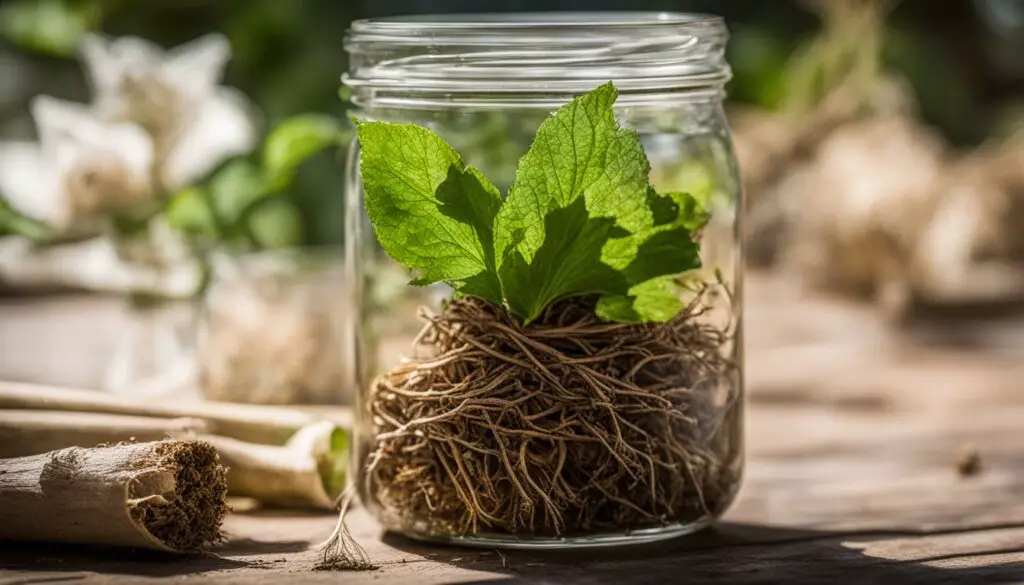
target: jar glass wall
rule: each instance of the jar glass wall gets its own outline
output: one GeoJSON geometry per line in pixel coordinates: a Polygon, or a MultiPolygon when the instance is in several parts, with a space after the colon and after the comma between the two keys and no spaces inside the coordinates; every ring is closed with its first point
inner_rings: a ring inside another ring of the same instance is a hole
{"type": "Polygon", "coordinates": [[[558,14],[400,18],[355,22],[345,41],[352,65],[345,79],[359,119],[414,123],[433,129],[506,194],[541,122],[560,106],[609,80],[620,90],[614,113],[621,126],[635,130],[651,164],[649,182],[659,193],[685,192],[703,205],[709,216],[699,233],[702,267],[679,277],[685,309],[667,325],[609,324],[595,336],[575,340],[573,324],[589,318],[585,304],[555,304],[557,316],[524,326],[510,325],[529,347],[490,338],[485,352],[501,354],[483,368],[509,374],[490,377],[456,366],[433,386],[409,384],[421,373],[456,354],[437,340],[460,334],[447,330],[446,315],[462,307],[445,285],[408,286],[410,275],[379,248],[363,207],[357,143],[348,157],[346,236],[349,305],[360,317],[349,333],[357,357],[358,419],[355,468],[361,500],[386,528],[417,538],[493,546],[550,547],[612,544],[666,538],[701,528],[724,512],[738,489],[742,468],[742,371],[740,207],[739,183],[722,104],[722,87],[730,75],[723,56],[726,31],[719,18],[677,14],[558,14]],[[514,367],[534,354],[558,362],[548,368],[567,397],[551,398],[543,373],[514,367]],[[591,388],[587,381],[591,375],[601,380],[591,388]]]}
{"type": "Polygon", "coordinates": [[[337,292],[345,284],[341,281],[342,263],[330,249],[281,249],[239,254],[214,255],[209,283],[201,300],[196,333],[196,359],[197,387],[205,399],[225,402],[296,405],[301,404],[325,405],[353,402],[351,387],[346,384],[354,367],[345,352],[346,320],[351,316],[336,302],[337,292]]]}

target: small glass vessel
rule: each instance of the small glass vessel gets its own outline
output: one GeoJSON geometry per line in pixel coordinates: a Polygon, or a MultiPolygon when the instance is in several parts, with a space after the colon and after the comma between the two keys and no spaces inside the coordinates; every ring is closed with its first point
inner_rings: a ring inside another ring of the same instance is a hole
{"type": "Polygon", "coordinates": [[[352,387],[344,388],[353,366],[344,350],[345,321],[348,315],[335,300],[341,285],[342,263],[339,256],[328,249],[280,249],[239,254],[222,254],[214,257],[209,286],[203,296],[197,325],[196,346],[196,366],[198,387],[204,398],[211,400],[244,403],[298,405],[352,403],[352,387]]]}
{"type": "MultiPolygon", "coordinates": [[[[434,387],[411,388],[408,381],[438,363],[430,344],[439,334],[428,319],[446,311],[449,288],[407,286],[408,275],[379,248],[363,207],[357,143],[348,152],[345,306],[357,316],[347,334],[357,367],[351,383],[358,388],[355,478],[363,503],[386,528],[417,539],[492,547],[549,548],[637,543],[678,536],[708,525],[730,505],[738,489],[742,470],[742,408],[741,249],[739,237],[740,187],[722,102],[730,71],[723,55],[728,33],[721,17],[670,13],[541,13],[537,14],[404,17],[355,21],[345,38],[351,68],[343,80],[359,119],[417,123],[435,130],[505,194],[540,123],[560,106],[610,80],[620,91],[614,110],[620,125],[637,130],[651,164],[649,181],[659,192],[686,191],[702,202],[711,216],[700,232],[702,268],[686,276],[683,314],[661,329],[612,324],[608,336],[586,351],[622,353],[603,375],[643,386],[643,396],[601,397],[578,380],[563,379],[570,395],[562,404],[538,401],[546,382],[526,372],[478,385],[473,371],[454,369],[434,387]],[[677,340],[668,353],[614,346],[644,330],[677,340]],[[473,415],[445,397],[460,392],[479,409],[473,415]],[[492,395],[502,406],[488,411],[486,398],[492,395]]],[[[554,306],[555,318],[518,330],[572,364],[589,363],[573,345],[571,329],[582,308],[571,304],[554,306]]],[[[516,353],[513,344],[493,343],[491,351],[516,353]]]]}

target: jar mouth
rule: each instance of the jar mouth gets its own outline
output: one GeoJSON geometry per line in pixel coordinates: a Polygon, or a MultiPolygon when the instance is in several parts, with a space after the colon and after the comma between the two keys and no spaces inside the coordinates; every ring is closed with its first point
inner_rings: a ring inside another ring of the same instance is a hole
{"type": "Polygon", "coordinates": [[[580,94],[608,81],[614,81],[623,95],[689,91],[711,93],[719,97],[731,74],[724,55],[728,33],[723,19],[713,15],[664,12],[554,12],[538,13],[407,16],[354,21],[343,42],[350,57],[350,69],[341,81],[352,90],[352,101],[361,106],[384,101],[397,108],[403,98],[415,102],[436,100],[442,93],[454,101],[474,95],[472,99],[533,102],[540,95],[580,94]]]}
{"type": "Polygon", "coordinates": [[[604,26],[642,26],[654,24],[689,24],[701,22],[720,22],[721,18],[711,14],[692,13],[624,11],[608,11],[604,12],[561,12],[489,13],[434,15],[413,15],[354,20],[351,25],[352,32],[375,32],[405,30],[426,25],[439,29],[471,28],[478,31],[480,26],[498,29],[513,29],[531,27],[556,29],[561,28],[604,26]]]}

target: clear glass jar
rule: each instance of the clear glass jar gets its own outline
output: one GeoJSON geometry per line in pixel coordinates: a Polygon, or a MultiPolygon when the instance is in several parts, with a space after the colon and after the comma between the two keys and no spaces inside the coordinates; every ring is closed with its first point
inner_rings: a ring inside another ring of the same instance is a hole
{"type": "Polygon", "coordinates": [[[208,287],[203,296],[196,337],[196,360],[197,384],[202,396],[209,400],[244,403],[298,405],[352,403],[352,386],[345,387],[354,367],[344,349],[345,321],[350,315],[335,300],[342,285],[342,259],[330,249],[282,249],[240,254],[222,254],[215,257],[208,287]]]}
{"type": "MultiPolygon", "coordinates": [[[[361,317],[349,333],[358,357],[356,480],[362,501],[386,528],[419,539],[492,547],[558,547],[620,544],[669,538],[704,527],[724,512],[737,493],[742,471],[742,385],[740,194],[736,166],[721,103],[730,72],[723,56],[727,33],[723,20],[713,16],[663,13],[543,13],[390,18],[354,22],[345,39],[351,67],[344,80],[359,119],[417,123],[436,131],[504,193],[513,182],[517,161],[525,154],[540,123],[558,107],[610,80],[620,92],[614,109],[621,125],[636,129],[652,166],[649,182],[659,191],[687,191],[704,203],[711,217],[700,233],[703,268],[687,275],[686,310],[668,325],[610,325],[606,337],[584,341],[590,352],[609,352],[628,339],[615,363],[601,362],[602,375],[642,385],[641,393],[597,397],[579,377],[564,373],[563,385],[577,395],[554,407],[539,376],[497,362],[484,365],[506,376],[486,387],[474,387],[475,373],[454,365],[442,387],[411,387],[408,381],[436,364],[438,329],[423,319],[450,311],[449,288],[405,286],[409,276],[380,249],[363,208],[357,143],[351,148],[348,163],[346,235],[348,307],[361,317]],[[645,340],[664,334],[693,346],[669,345],[654,357],[645,340]],[[485,417],[493,433],[479,431],[485,417]]],[[[563,324],[547,321],[518,329],[549,353],[585,364],[563,324]]],[[[571,322],[580,315],[580,306],[556,305],[557,318],[571,322]]],[[[492,350],[517,354],[516,344],[495,342],[492,350]]]]}

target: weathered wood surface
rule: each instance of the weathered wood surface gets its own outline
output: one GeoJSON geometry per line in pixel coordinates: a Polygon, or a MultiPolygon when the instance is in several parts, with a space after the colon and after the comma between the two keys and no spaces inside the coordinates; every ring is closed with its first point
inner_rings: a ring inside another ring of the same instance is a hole
{"type": "MultiPolygon", "coordinates": [[[[317,544],[332,531],[333,517],[258,510],[236,513],[227,521],[232,540],[216,557],[171,559],[130,552],[86,551],[65,547],[0,543],[0,583],[78,582],[91,583],[165,582],[406,584],[479,583],[623,584],[780,583],[946,584],[1024,583],[1024,317],[1006,317],[984,323],[965,320],[894,335],[865,308],[819,298],[806,298],[777,280],[755,277],[750,281],[747,326],[749,389],[747,439],[749,461],[742,496],[720,525],[697,535],[651,546],[558,553],[499,552],[424,546],[393,535],[384,535],[362,511],[353,513],[352,530],[382,569],[375,572],[342,574],[311,572],[317,544]],[[957,452],[970,443],[982,457],[979,474],[963,478],[956,471],[957,452]]],[[[81,313],[98,300],[78,301],[79,309],[48,307],[20,306],[16,319],[0,302],[0,378],[41,376],[39,382],[68,383],[94,365],[73,364],[56,374],[61,362],[75,362],[89,350],[60,359],[47,351],[46,335],[65,336],[54,345],[70,352],[72,327],[38,322],[53,315],[73,315],[71,323],[88,323],[81,313]],[[17,340],[17,355],[33,355],[37,366],[11,362],[7,344],[17,340]]],[[[108,306],[92,313],[108,317],[116,312],[108,306]]],[[[79,345],[91,343],[80,333],[79,345]]]]}

